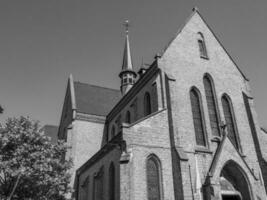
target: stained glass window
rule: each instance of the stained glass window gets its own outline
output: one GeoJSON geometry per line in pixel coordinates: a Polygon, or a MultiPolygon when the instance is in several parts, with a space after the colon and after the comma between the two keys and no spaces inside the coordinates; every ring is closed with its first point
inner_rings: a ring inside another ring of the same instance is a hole
{"type": "Polygon", "coordinates": [[[127,111],[126,114],[125,122],[129,124],[131,123],[131,115],[130,111],[127,111]]]}
{"type": "Polygon", "coordinates": [[[219,124],[218,113],[216,107],[216,98],[214,92],[213,85],[210,78],[207,76],[205,76],[203,80],[204,84],[205,91],[207,104],[208,108],[209,115],[210,121],[211,130],[213,135],[215,136],[219,136],[219,124]]]}
{"type": "Polygon", "coordinates": [[[228,98],[224,95],[222,98],[222,104],[224,113],[225,121],[227,126],[228,136],[230,140],[234,145],[237,149],[238,148],[237,133],[235,127],[232,107],[230,102],[229,98],[228,98]]]}
{"type": "Polygon", "coordinates": [[[103,168],[101,168],[97,173],[94,178],[94,200],[103,200],[103,168]]]}
{"type": "Polygon", "coordinates": [[[112,162],[109,168],[109,200],[115,200],[115,183],[116,185],[115,180],[115,168],[113,163],[112,162]]]}
{"type": "Polygon", "coordinates": [[[160,189],[161,185],[160,176],[160,168],[159,163],[157,159],[155,156],[151,156],[147,161],[147,184],[148,200],[160,200],[161,193],[160,189]]]}
{"type": "Polygon", "coordinates": [[[145,93],[144,100],[144,115],[146,116],[150,114],[151,114],[151,100],[150,95],[147,91],[147,93],[145,93]]]}
{"type": "Polygon", "coordinates": [[[195,132],[196,140],[197,145],[206,146],[205,136],[204,131],[203,118],[199,94],[198,93],[195,89],[192,89],[190,92],[191,105],[192,109],[193,120],[195,132]]]}
{"type": "Polygon", "coordinates": [[[198,37],[198,42],[200,54],[200,57],[204,58],[208,58],[208,56],[205,42],[203,34],[199,32],[198,35],[199,39],[198,37]]]}

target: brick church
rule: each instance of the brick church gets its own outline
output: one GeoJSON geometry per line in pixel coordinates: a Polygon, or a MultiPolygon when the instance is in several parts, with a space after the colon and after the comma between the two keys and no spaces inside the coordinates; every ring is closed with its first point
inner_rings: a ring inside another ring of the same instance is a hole
{"type": "Polygon", "coordinates": [[[58,137],[65,140],[71,147],[66,155],[66,159],[72,158],[74,163],[71,183],[74,189],[73,198],[77,200],[213,200],[266,200],[267,180],[267,133],[259,124],[254,106],[248,79],[239,68],[202,17],[197,9],[193,9],[192,13],[184,25],[161,53],[156,55],[153,64],[141,66],[137,73],[133,69],[130,48],[128,29],[126,25],[126,32],[122,66],[119,76],[121,83],[120,91],[74,81],[71,75],[69,78],[58,133],[58,137]]]}

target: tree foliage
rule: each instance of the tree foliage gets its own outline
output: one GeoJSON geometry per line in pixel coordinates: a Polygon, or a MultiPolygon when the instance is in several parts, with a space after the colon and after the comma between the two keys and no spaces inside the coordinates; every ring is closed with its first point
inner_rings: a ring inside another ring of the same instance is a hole
{"type": "Polygon", "coordinates": [[[9,199],[12,195],[12,199],[45,200],[64,200],[66,194],[70,191],[69,184],[70,176],[68,172],[71,167],[71,161],[65,161],[64,157],[67,147],[61,140],[56,144],[52,144],[49,138],[43,134],[38,123],[37,122],[24,117],[8,119],[0,131],[0,199],[9,199]]]}

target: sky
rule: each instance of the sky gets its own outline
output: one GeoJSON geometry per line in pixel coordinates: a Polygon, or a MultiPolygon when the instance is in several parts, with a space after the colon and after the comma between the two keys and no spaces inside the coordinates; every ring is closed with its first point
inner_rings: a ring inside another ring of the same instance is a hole
{"type": "Polygon", "coordinates": [[[74,80],[118,89],[120,81],[118,75],[121,69],[124,40],[124,30],[123,23],[126,19],[130,20],[130,39],[133,64],[136,70],[140,67],[142,60],[146,63],[151,63],[155,54],[161,52],[192,12],[192,7],[197,6],[202,15],[243,72],[250,80],[250,84],[254,98],[259,120],[261,125],[267,127],[267,108],[266,104],[267,98],[267,38],[267,0],[261,0],[145,0],[20,0],[0,0],[0,103],[4,109],[4,114],[0,115],[0,121],[4,122],[7,117],[25,115],[39,121],[43,124],[59,124],[60,117],[69,74],[73,74],[74,80]]]}

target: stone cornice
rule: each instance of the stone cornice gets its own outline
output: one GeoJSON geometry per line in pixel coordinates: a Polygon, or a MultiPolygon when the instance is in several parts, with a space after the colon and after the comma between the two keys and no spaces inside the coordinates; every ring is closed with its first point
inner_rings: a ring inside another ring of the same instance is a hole
{"type": "Polygon", "coordinates": [[[155,115],[156,115],[162,112],[168,110],[165,108],[163,109],[162,109],[158,111],[151,113],[151,114],[144,117],[130,124],[124,123],[122,123],[122,127],[125,128],[129,128],[137,124],[138,124],[143,121],[154,116],[155,115]]]}
{"type": "Polygon", "coordinates": [[[104,124],[106,119],[106,117],[102,116],[93,115],[82,113],[78,113],[77,111],[76,118],[74,119],[79,120],[98,123],[104,124]]]}

